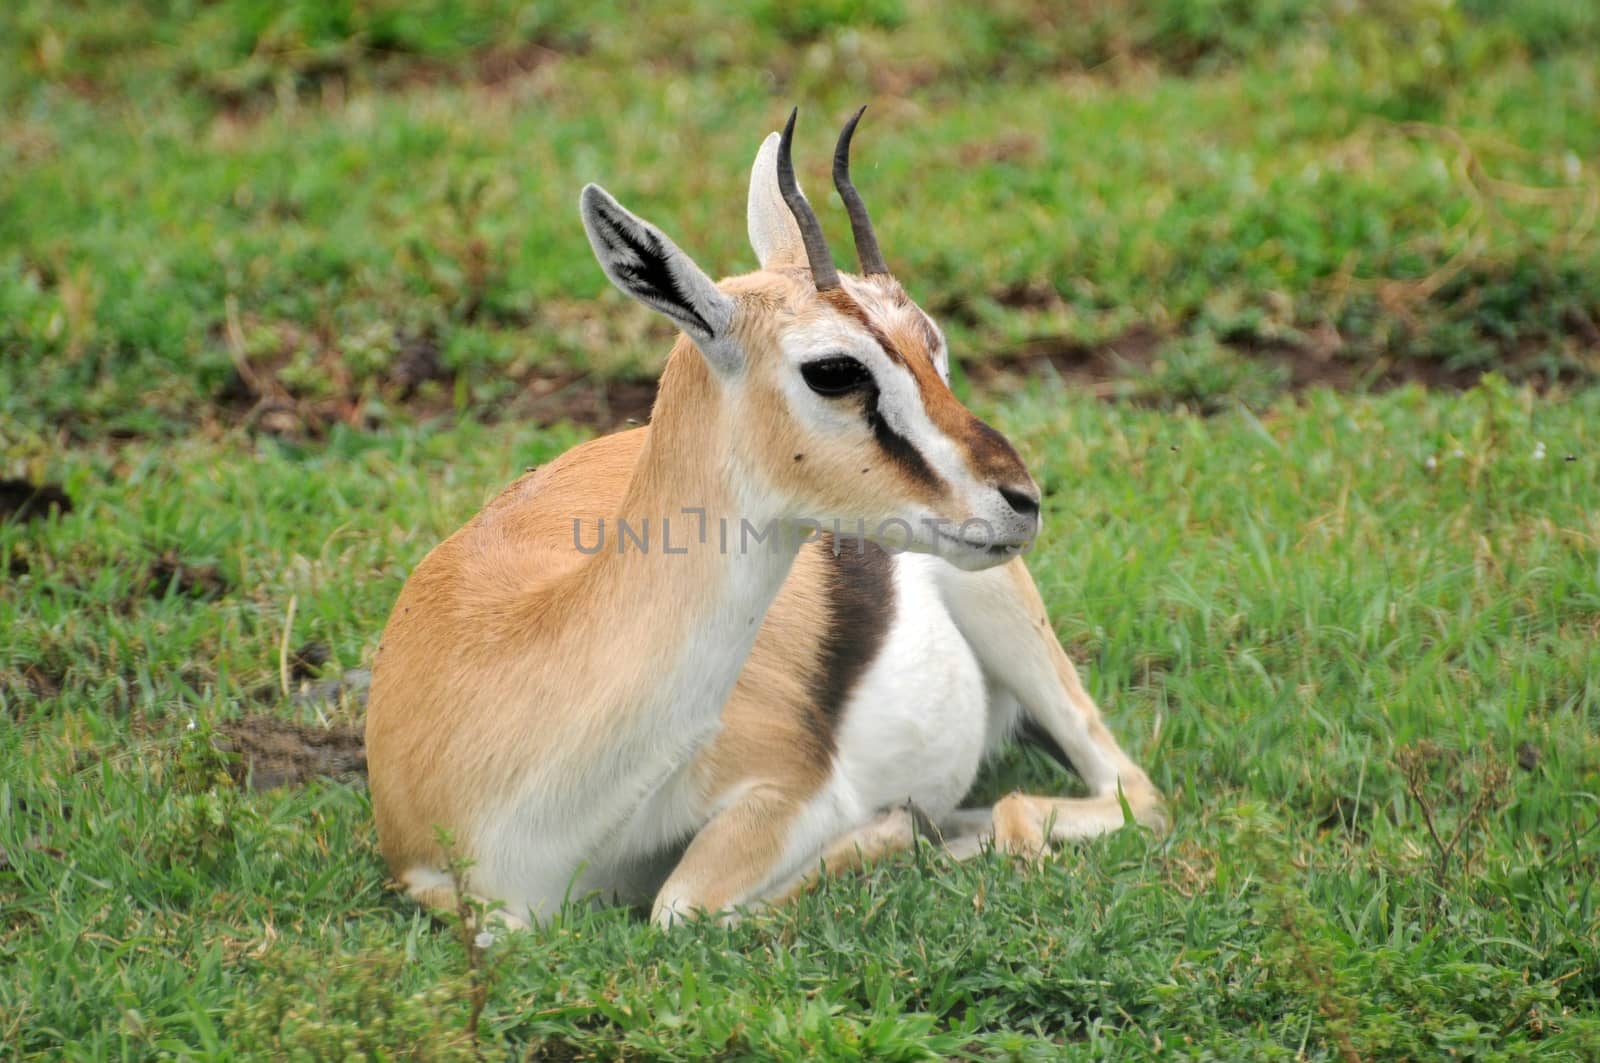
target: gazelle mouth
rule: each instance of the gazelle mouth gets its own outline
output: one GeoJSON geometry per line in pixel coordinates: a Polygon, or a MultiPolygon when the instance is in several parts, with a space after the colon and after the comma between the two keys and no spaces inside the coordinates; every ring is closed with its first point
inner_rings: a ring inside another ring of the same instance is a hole
{"type": "Polygon", "coordinates": [[[1021,553],[1030,545],[1032,540],[1028,539],[1011,542],[976,541],[946,532],[937,528],[932,528],[937,540],[991,557],[997,557],[1021,553]]]}

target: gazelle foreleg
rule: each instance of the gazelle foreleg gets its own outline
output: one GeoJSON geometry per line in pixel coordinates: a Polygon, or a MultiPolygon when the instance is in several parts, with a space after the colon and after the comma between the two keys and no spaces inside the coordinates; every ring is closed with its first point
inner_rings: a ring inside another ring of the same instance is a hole
{"type": "Polygon", "coordinates": [[[662,926],[703,914],[728,918],[735,907],[753,899],[761,886],[780,874],[789,836],[801,814],[801,805],[780,787],[757,784],[717,813],[700,829],[657,894],[652,907],[652,921],[662,926]]]}
{"type": "MultiPolygon", "coordinates": [[[[1125,800],[1136,821],[1162,834],[1169,827],[1163,799],[1145,772],[1126,755],[1104,724],[1098,709],[1054,634],[1039,593],[1021,559],[996,569],[972,574],[951,569],[940,574],[941,588],[950,612],[994,687],[1016,699],[1024,716],[1050,737],[1088,786],[1088,798],[1058,798],[1015,794],[999,801],[991,812],[996,846],[1011,852],[1037,852],[1049,842],[1086,838],[1117,829],[1125,822],[1121,802],[1125,800]]],[[[958,850],[973,824],[962,822],[958,831],[945,830],[958,850]]]]}
{"type": "Polygon", "coordinates": [[[777,905],[786,903],[812,887],[826,875],[857,869],[888,855],[913,848],[919,836],[937,841],[937,831],[916,807],[905,805],[885,810],[858,827],[846,827],[826,812],[809,822],[797,802],[774,787],[753,790],[719,814],[699,832],[656,897],[651,919],[663,927],[686,918],[709,915],[731,922],[740,904],[777,905]]]}
{"type": "Polygon", "coordinates": [[[764,899],[771,904],[784,904],[814,886],[825,876],[864,867],[892,854],[914,849],[919,837],[938,843],[940,834],[915,805],[905,804],[883,811],[864,825],[834,840],[802,870],[768,893],[764,899]]]}
{"type": "Polygon", "coordinates": [[[918,809],[909,805],[888,809],[863,823],[832,802],[791,795],[782,786],[764,784],[752,787],[716,814],[695,836],[655,898],[651,919],[663,927],[686,918],[708,915],[731,921],[742,904],[783,904],[815,884],[823,875],[854,869],[914,845],[917,836],[938,839],[934,827],[918,809]]]}

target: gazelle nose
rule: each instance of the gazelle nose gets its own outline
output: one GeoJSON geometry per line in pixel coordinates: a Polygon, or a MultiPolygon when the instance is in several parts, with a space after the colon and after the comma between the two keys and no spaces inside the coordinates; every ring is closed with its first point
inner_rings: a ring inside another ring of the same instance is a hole
{"type": "Polygon", "coordinates": [[[1036,488],[1023,488],[1003,486],[998,488],[1000,494],[1014,511],[1018,514],[1026,517],[1038,515],[1040,510],[1040,499],[1036,488]]]}

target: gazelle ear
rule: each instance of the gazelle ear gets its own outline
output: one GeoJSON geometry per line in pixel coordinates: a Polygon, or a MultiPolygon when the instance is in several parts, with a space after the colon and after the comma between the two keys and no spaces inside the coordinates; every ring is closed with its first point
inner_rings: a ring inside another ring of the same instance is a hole
{"type": "Polygon", "coordinates": [[[768,269],[786,265],[802,265],[807,262],[804,243],[799,226],[781,193],[777,176],[777,163],[780,135],[776,131],[767,137],[759,150],[752,170],[747,209],[748,236],[761,268],[768,269]]]}
{"type": "Polygon", "coordinates": [[[588,183],[580,195],[580,211],[589,241],[605,274],[619,289],[672,319],[688,335],[715,368],[725,373],[736,369],[742,359],[729,333],[734,313],[734,301],[717,289],[713,281],[659,229],[628,211],[600,186],[588,183]]]}

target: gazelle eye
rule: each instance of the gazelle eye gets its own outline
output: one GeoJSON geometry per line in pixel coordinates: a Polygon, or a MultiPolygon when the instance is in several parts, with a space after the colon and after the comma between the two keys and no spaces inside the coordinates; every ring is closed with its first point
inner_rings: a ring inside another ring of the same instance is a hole
{"type": "Polygon", "coordinates": [[[837,356],[803,364],[799,370],[807,385],[816,393],[830,397],[842,396],[860,388],[871,380],[870,372],[858,361],[850,357],[837,356]]]}

